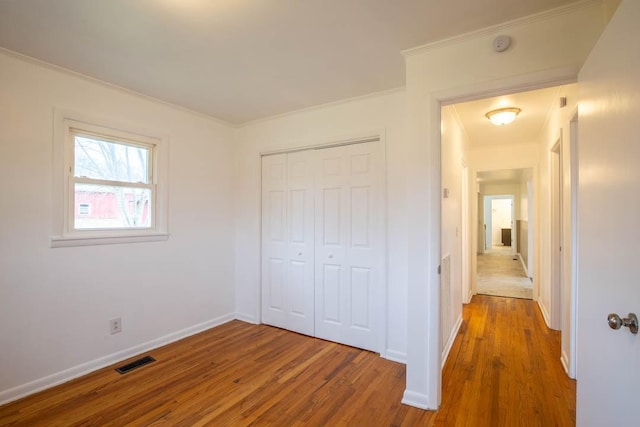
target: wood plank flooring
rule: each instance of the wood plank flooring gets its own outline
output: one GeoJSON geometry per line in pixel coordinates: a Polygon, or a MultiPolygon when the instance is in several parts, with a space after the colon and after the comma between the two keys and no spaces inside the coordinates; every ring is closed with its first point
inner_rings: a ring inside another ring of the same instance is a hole
{"type": "Polygon", "coordinates": [[[575,383],[565,376],[559,362],[559,334],[547,329],[533,301],[477,296],[464,309],[465,321],[443,372],[443,404],[437,414],[400,404],[405,385],[405,366],[383,359],[372,353],[262,325],[252,325],[235,321],[149,352],[157,361],[124,375],[119,374],[109,367],[18,401],[0,407],[0,426],[254,426],[266,425],[289,426],[462,426],[571,425],[575,424],[575,383]]]}
{"type": "Polygon", "coordinates": [[[443,371],[443,384],[442,405],[435,418],[433,426],[575,426],[576,382],[567,377],[560,362],[560,332],[548,329],[536,303],[529,300],[476,295],[470,304],[464,306],[464,321],[459,334],[451,350],[443,371]]]}

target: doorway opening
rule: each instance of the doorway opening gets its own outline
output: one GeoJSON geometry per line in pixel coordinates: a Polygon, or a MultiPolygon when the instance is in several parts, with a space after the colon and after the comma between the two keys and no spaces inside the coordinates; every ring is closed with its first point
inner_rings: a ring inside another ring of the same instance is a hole
{"type": "MultiPolygon", "coordinates": [[[[533,280],[528,276],[526,266],[526,250],[523,258],[520,240],[528,241],[533,230],[527,226],[527,219],[514,219],[519,216],[521,208],[515,209],[516,205],[521,203],[520,191],[514,194],[504,195],[491,195],[483,194],[483,212],[479,212],[479,216],[484,218],[483,230],[485,238],[484,251],[477,254],[476,287],[476,294],[514,298],[533,299],[533,280]]],[[[484,192],[490,191],[490,186],[481,185],[480,189],[484,192]]],[[[520,170],[509,171],[516,176],[523,176],[520,170]]],[[[514,190],[518,190],[519,186],[514,186],[514,190]]]]}
{"type": "MultiPolygon", "coordinates": [[[[573,160],[567,144],[555,147],[558,159],[553,163],[553,148],[562,137],[562,129],[569,126],[568,110],[561,110],[566,104],[565,93],[575,94],[576,84],[559,86],[465,102],[441,105],[441,187],[442,192],[440,265],[447,267],[446,274],[440,276],[442,355],[443,366],[460,323],[462,304],[468,303],[477,294],[534,300],[548,326],[561,330],[563,343],[569,336],[573,324],[559,307],[568,307],[575,302],[575,295],[556,295],[557,288],[551,287],[553,273],[569,278],[572,266],[563,261],[564,256],[556,257],[564,265],[554,264],[554,243],[571,238],[571,224],[559,222],[559,216],[567,217],[569,203],[563,205],[557,201],[572,194],[569,180],[552,182],[554,178],[561,179],[562,170],[553,172],[555,166],[568,162],[561,157],[573,160]],[[485,112],[512,106],[522,110],[513,124],[495,127],[485,116],[485,112]],[[503,274],[498,278],[487,269],[504,260],[502,265],[492,267],[503,274]],[[551,208],[555,203],[559,211],[556,216],[551,208]]],[[[563,355],[573,365],[572,357],[563,355]]]]}
{"type": "Polygon", "coordinates": [[[492,253],[513,254],[514,248],[513,242],[515,238],[513,231],[514,217],[514,194],[507,195],[484,195],[485,227],[485,244],[484,253],[492,253]]]}

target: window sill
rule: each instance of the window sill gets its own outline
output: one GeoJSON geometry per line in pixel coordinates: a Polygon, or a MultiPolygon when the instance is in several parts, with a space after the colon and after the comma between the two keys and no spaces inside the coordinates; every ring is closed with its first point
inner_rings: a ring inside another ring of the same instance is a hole
{"type": "Polygon", "coordinates": [[[55,236],[51,238],[51,248],[66,247],[86,246],[133,243],[150,242],[165,241],[169,239],[169,233],[154,232],[152,233],[121,235],[94,235],[72,236],[55,236]]]}

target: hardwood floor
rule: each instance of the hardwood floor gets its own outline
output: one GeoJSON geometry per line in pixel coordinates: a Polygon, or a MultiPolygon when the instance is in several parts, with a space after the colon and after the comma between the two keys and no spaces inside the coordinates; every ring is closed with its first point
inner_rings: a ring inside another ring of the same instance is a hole
{"type": "Polygon", "coordinates": [[[439,426],[575,426],[576,382],[567,377],[560,362],[560,332],[547,329],[536,302],[529,300],[476,295],[470,304],[464,306],[464,321],[443,371],[443,384],[442,405],[432,425],[439,426]]]}
{"type": "Polygon", "coordinates": [[[443,403],[438,414],[400,404],[405,385],[405,366],[383,359],[372,353],[262,325],[252,325],[235,321],[147,353],[158,360],[122,376],[109,367],[59,386],[0,407],[0,426],[245,426],[249,425],[306,426],[417,426],[422,425],[455,426],[573,425],[575,421],[575,383],[565,376],[559,362],[559,334],[546,329],[536,306],[532,301],[476,296],[464,311],[465,321],[443,372],[443,403]]]}
{"type": "Polygon", "coordinates": [[[110,367],[16,402],[0,407],[0,425],[41,426],[100,426],[104,425],[169,426],[328,425],[371,426],[376,425],[425,425],[432,414],[401,404],[405,373],[404,365],[382,359],[376,354],[262,325],[250,325],[237,320],[148,353],[158,360],[122,376],[110,367]]]}

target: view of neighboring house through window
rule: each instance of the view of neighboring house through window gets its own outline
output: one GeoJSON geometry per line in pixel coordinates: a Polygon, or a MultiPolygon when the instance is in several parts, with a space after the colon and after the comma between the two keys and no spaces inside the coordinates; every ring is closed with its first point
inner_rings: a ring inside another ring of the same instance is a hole
{"type": "Polygon", "coordinates": [[[147,143],[85,132],[81,129],[70,128],[73,147],[73,158],[69,191],[72,207],[73,217],[71,229],[78,230],[138,229],[148,229],[154,227],[154,204],[155,190],[153,174],[154,145],[147,143]]]}

